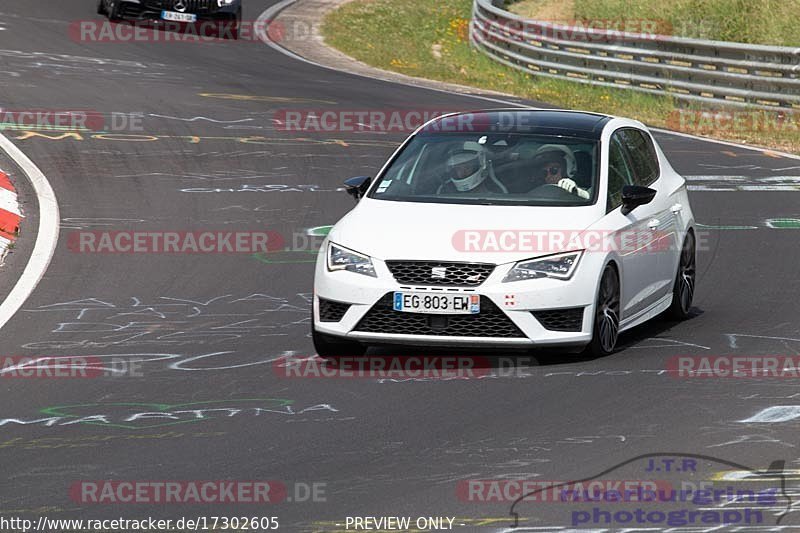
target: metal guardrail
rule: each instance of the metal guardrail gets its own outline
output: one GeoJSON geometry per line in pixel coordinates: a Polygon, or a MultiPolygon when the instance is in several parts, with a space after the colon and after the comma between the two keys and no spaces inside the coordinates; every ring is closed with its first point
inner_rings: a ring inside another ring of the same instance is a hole
{"type": "Polygon", "coordinates": [[[474,0],[470,34],[472,44],[496,61],[534,75],[558,78],[594,85],[628,89],[714,104],[786,110],[800,110],[800,48],[755,45],[583,28],[581,40],[567,35],[573,28],[563,25],[525,19],[501,9],[504,0],[474,0]]]}

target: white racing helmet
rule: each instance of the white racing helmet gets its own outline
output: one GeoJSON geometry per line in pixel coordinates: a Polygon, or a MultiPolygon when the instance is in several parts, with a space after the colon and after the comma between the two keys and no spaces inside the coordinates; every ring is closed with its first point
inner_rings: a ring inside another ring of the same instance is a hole
{"type": "Polygon", "coordinates": [[[546,144],[538,148],[534,155],[534,161],[546,161],[548,157],[554,157],[563,159],[566,165],[565,169],[567,178],[573,179],[577,172],[577,162],[573,152],[567,146],[559,144],[546,144]]]}
{"type": "Polygon", "coordinates": [[[483,146],[476,142],[465,142],[462,149],[452,153],[448,158],[446,163],[448,176],[450,180],[458,191],[463,192],[469,191],[474,189],[484,182],[488,176],[486,154],[483,146]]]}

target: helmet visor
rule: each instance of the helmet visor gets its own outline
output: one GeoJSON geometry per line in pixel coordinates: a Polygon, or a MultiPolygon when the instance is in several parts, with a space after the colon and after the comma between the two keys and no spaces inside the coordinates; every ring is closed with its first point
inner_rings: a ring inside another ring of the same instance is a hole
{"type": "Polygon", "coordinates": [[[480,168],[480,162],[478,156],[475,152],[467,151],[453,153],[448,159],[447,166],[451,179],[458,180],[464,179],[478,172],[480,168]]]}

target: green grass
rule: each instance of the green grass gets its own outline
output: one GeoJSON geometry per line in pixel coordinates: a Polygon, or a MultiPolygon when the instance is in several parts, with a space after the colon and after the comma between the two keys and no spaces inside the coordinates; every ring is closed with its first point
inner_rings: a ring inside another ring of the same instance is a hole
{"type": "Polygon", "coordinates": [[[580,18],[613,19],[627,18],[638,19],[659,19],[671,23],[674,35],[717,40],[789,46],[800,46],[800,0],[610,0],[575,0],[576,16],[580,18]]]}
{"type": "Polygon", "coordinates": [[[601,110],[612,113],[625,111],[631,107],[640,108],[649,120],[657,120],[667,114],[674,108],[670,99],[621,90],[608,90],[565,81],[535,77],[496,63],[470,46],[467,39],[467,26],[471,5],[471,0],[356,0],[335,11],[325,19],[322,32],[328,44],[367,64],[413,76],[463,84],[549,102],[562,107],[601,110]],[[434,45],[440,46],[441,59],[435,58],[433,50],[434,45]],[[580,85],[580,91],[575,90],[575,85],[580,85]]]}
{"type": "Polygon", "coordinates": [[[748,43],[790,46],[800,46],[800,0],[551,0],[520,0],[507,5],[510,10],[527,17],[534,17],[542,13],[546,16],[553,10],[553,4],[559,4],[574,12],[559,14],[571,20],[610,20],[614,21],[631,20],[663,21],[667,23],[664,27],[671,28],[670,35],[748,43]]]}
{"type": "MultiPolygon", "coordinates": [[[[409,75],[497,91],[546,102],[562,108],[581,109],[631,117],[653,126],[676,126],[670,118],[679,104],[673,98],[620,89],[594,87],[576,82],[532,76],[495,62],[470,46],[467,36],[472,0],[355,0],[330,13],[323,22],[322,33],[328,44],[359,60],[376,67],[409,75]]],[[[777,132],[740,131],[704,132],[725,139],[751,143],[778,149],[800,152],[800,133],[795,129],[777,132]]],[[[576,0],[576,3],[595,3],[602,5],[609,17],[615,5],[623,6],[622,0],[576,0]]],[[[666,0],[678,4],[687,0],[666,0]]]]}

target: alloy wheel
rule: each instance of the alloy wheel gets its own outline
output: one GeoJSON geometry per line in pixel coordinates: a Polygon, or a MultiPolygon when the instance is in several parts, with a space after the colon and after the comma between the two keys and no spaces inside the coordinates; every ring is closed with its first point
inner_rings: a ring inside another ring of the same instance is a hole
{"type": "Polygon", "coordinates": [[[695,288],[696,266],[696,260],[694,250],[694,238],[691,233],[687,235],[680,257],[680,263],[677,282],[678,283],[677,292],[682,312],[688,314],[690,308],[693,300],[693,296],[695,288]]]}
{"type": "Polygon", "coordinates": [[[613,351],[616,345],[619,332],[619,286],[616,274],[612,268],[606,268],[601,283],[598,300],[595,326],[597,329],[598,341],[603,351],[607,353],[613,351]]]}

